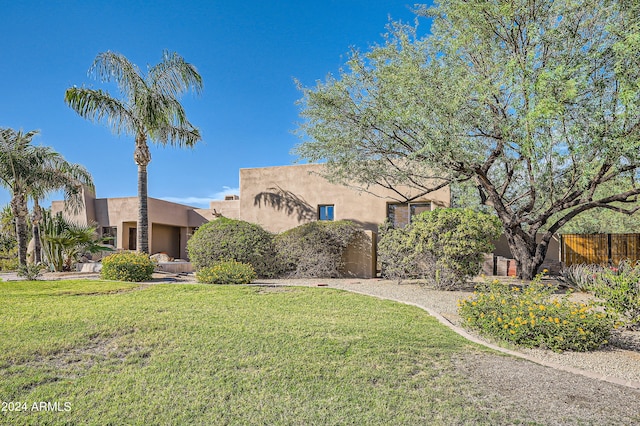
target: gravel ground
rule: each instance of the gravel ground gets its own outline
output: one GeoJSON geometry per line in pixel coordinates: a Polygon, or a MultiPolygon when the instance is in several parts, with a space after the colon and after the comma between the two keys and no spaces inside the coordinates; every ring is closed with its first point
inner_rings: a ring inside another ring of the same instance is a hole
{"type": "MultiPolygon", "coordinates": [[[[517,349],[518,354],[528,359],[477,352],[461,355],[453,361],[459,373],[468,379],[473,391],[467,394],[470,403],[489,413],[505,413],[510,419],[515,412],[526,424],[559,425],[640,425],[640,333],[624,331],[612,338],[610,344],[600,350],[587,353],[564,352],[560,353],[536,349],[517,349]]],[[[420,306],[450,322],[453,328],[463,333],[458,327],[460,323],[456,305],[457,300],[468,296],[471,291],[437,291],[415,283],[398,284],[387,280],[342,279],[298,280],[258,280],[255,285],[285,285],[335,288],[402,302],[420,306]]],[[[193,282],[193,275],[154,274],[154,282],[193,282]]],[[[97,274],[78,274],[55,275],[47,274],[46,279],[67,279],[71,277],[94,278],[97,274]]],[[[476,335],[466,335],[472,339],[493,345],[476,335]]],[[[13,275],[0,274],[4,280],[16,279],[13,275]]]]}

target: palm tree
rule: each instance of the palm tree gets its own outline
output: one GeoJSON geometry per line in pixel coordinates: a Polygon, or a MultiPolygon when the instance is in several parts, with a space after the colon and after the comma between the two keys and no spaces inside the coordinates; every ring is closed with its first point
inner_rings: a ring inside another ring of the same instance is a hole
{"type": "Polygon", "coordinates": [[[96,232],[96,226],[78,224],[63,217],[61,213],[52,216],[50,211],[44,210],[42,213],[42,228],[43,250],[48,266],[55,271],[70,271],[72,266],[80,255],[87,252],[94,253],[112,251],[112,249],[101,244],[96,232]]]}
{"type": "MultiPolygon", "coordinates": [[[[32,140],[38,131],[25,132],[8,129],[0,129],[0,185],[5,186],[11,193],[11,200],[10,204],[15,223],[19,265],[26,265],[28,237],[28,199],[34,200],[36,208],[39,212],[38,201],[52,191],[63,189],[65,194],[65,200],[69,205],[77,207],[80,201],[79,196],[83,185],[94,187],[88,172],[81,166],[67,162],[60,154],[54,151],[50,147],[30,145],[32,140]]],[[[39,233],[35,229],[34,237],[39,233]]]]}
{"type": "Polygon", "coordinates": [[[20,265],[26,265],[27,243],[28,234],[27,225],[28,208],[27,203],[27,189],[25,178],[30,172],[30,162],[39,161],[38,156],[39,152],[30,144],[37,131],[33,131],[25,133],[11,129],[0,129],[0,184],[9,190],[11,194],[10,204],[14,219],[16,230],[16,236],[18,248],[18,259],[20,265]]]}
{"type": "Polygon", "coordinates": [[[82,194],[83,188],[94,189],[92,178],[88,171],[81,165],[67,162],[60,154],[47,147],[38,147],[43,150],[41,156],[44,161],[40,163],[32,164],[33,173],[29,176],[28,188],[28,197],[34,201],[33,212],[31,219],[34,244],[34,263],[40,263],[42,259],[41,252],[40,223],[42,219],[42,210],[38,202],[53,191],[62,190],[64,194],[65,207],[75,213],[82,205],[82,194]]]}
{"type": "Polygon", "coordinates": [[[82,117],[95,122],[105,122],[117,134],[125,133],[135,138],[134,160],[138,167],[138,199],[137,250],[149,254],[148,239],[147,184],[147,167],[151,159],[147,139],[164,146],[191,147],[201,139],[199,131],[188,120],[179,99],[182,94],[190,90],[200,93],[202,89],[202,80],[195,67],[187,62],[176,53],[163,52],[162,62],[148,69],[146,75],[142,74],[138,68],[119,53],[107,51],[98,55],[88,73],[102,82],[116,82],[120,93],[120,98],[114,98],[108,92],[81,87],[72,87],[65,92],[65,102],[82,117]]]}

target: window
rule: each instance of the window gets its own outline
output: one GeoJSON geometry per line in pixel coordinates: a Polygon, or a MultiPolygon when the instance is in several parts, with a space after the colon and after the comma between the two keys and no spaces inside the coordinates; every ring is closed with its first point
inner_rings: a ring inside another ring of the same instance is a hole
{"type": "Polygon", "coordinates": [[[411,222],[411,218],[425,211],[431,211],[431,203],[389,203],[387,206],[387,217],[389,221],[394,227],[401,228],[407,225],[411,222]]]}
{"type": "Polygon", "coordinates": [[[334,205],[319,205],[318,208],[318,220],[334,221],[334,205]]]}
{"type": "Polygon", "coordinates": [[[113,246],[113,247],[117,247],[117,227],[103,227],[102,230],[102,243],[105,244],[113,246]]]}

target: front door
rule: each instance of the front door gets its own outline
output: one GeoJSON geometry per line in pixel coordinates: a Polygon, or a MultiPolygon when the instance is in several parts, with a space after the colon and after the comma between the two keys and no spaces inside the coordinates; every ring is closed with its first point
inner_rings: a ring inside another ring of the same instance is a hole
{"type": "Polygon", "coordinates": [[[133,251],[137,250],[137,228],[129,228],[129,245],[128,249],[133,251]]]}

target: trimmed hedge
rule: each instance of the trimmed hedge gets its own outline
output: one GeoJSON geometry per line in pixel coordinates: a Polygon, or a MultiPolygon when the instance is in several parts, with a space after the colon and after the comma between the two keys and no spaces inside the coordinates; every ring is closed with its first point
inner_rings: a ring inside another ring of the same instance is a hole
{"type": "Polygon", "coordinates": [[[276,255],[273,242],[273,235],[259,226],[248,222],[221,217],[205,224],[198,229],[187,243],[189,257],[196,271],[214,266],[220,262],[234,260],[238,262],[250,264],[254,269],[257,275],[263,277],[270,277],[277,274],[278,268],[275,262],[276,255]]]}
{"type": "Polygon", "coordinates": [[[101,279],[136,282],[151,280],[153,271],[155,270],[155,264],[147,254],[134,252],[120,252],[105,257],[102,261],[101,279]]]}
{"type": "Polygon", "coordinates": [[[230,261],[220,262],[211,267],[203,268],[196,272],[196,278],[198,282],[209,284],[249,284],[256,278],[256,274],[252,266],[249,264],[238,262],[232,260],[230,261]]]}
{"type": "Polygon", "coordinates": [[[317,221],[301,225],[276,236],[275,242],[279,263],[285,276],[298,277],[330,278],[339,277],[344,264],[342,257],[347,246],[361,231],[360,227],[351,221],[317,221]]]}

